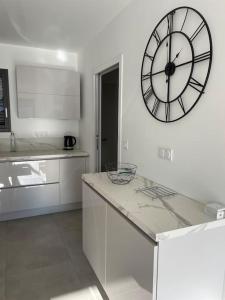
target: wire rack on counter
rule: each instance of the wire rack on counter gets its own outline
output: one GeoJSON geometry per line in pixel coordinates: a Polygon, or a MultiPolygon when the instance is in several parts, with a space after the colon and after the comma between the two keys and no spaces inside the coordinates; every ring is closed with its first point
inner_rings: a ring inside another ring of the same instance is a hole
{"type": "Polygon", "coordinates": [[[152,198],[153,200],[158,198],[162,198],[170,196],[173,196],[177,194],[176,192],[168,188],[161,186],[155,186],[151,187],[147,187],[139,188],[135,191],[137,192],[141,192],[152,198]]]}

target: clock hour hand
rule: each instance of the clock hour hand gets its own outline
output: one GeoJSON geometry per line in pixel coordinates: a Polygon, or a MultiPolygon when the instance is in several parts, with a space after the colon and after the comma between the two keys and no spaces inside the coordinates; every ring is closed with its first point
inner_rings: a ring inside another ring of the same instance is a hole
{"type": "Polygon", "coordinates": [[[174,62],[179,56],[182,50],[182,48],[176,55],[173,61],[172,62],[173,64],[174,62]]]}

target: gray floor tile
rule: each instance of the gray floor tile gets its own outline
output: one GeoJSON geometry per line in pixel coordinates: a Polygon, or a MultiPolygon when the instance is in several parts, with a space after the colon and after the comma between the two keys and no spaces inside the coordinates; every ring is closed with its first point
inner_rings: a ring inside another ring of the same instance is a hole
{"type": "Polygon", "coordinates": [[[72,230],[76,229],[81,230],[82,226],[82,215],[81,210],[77,210],[77,211],[74,212],[74,211],[64,213],[56,214],[54,215],[54,219],[57,225],[60,229],[65,231],[72,230]]]}
{"type": "Polygon", "coordinates": [[[82,215],[81,210],[30,218],[0,223],[0,300],[65,300],[70,299],[69,296],[73,295],[73,299],[79,299],[81,295],[83,300],[102,299],[107,299],[104,294],[100,284],[82,251],[82,215]],[[103,298],[98,298],[99,293],[98,290],[102,292],[103,298]],[[93,298],[95,292],[97,296],[93,298]]]}
{"type": "Polygon", "coordinates": [[[6,299],[9,300],[32,300],[30,299],[39,300],[47,300],[46,296],[44,294],[43,288],[44,284],[43,279],[42,272],[41,268],[36,270],[28,271],[27,272],[15,275],[7,275],[6,282],[6,299]]]}
{"type": "Polygon", "coordinates": [[[61,237],[65,247],[66,247],[71,258],[77,255],[79,255],[83,254],[82,245],[82,237],[81,230],[80,230],[74,229],[76,230],[62,231],[61,233],[61,237]]]}
{"type": "Polygon", "coordinates": [[[7,227],[7,240],[12,242],[19,241],[17,242],[24,241],[32,242],[37,238],[43,237],[45,235],[57,235],[58,233],[58,229],[55,223],[51,217],[41,216],[40,217],[28,218],[8,222],[7,227]]]}
{"type": "Polygon", "coordinates": [[[0,242],[5,240],[6,236],[6,234],[7,222],[4,222],[0,221],[0,242]]]}
{"type": "Polygon", "coordinates": [[[66,249],[63,245],[57,245],[53,243],[52,245],[47,243],[48,244],[37,244],[34,246],[28,246],[25,248],[18,248],[18,246],[13,249],[8,249],[7,264],[7,273],[11,274],[17,272],[17,273],[24,272],[31,270],[37,269],[41,267],[49,266],[61,263],[70,259],[69,255],[66,249]]]}
{"type": "Polygon", "coordinates": [[[2,277],[0,279],[0,298],[1,300],[5,300],[5,294],[6,292],[5,287],[6,289],[5,284],[5,279],[6,278],[2,277]]]}

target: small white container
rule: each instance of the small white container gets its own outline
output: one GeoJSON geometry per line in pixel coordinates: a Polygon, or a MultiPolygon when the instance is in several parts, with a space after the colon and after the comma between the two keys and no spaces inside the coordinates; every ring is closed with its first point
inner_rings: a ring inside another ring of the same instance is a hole
{"type": "Polygon", "coordinates": [[[223,219],[225,216],[225,206],[223,204],[214,202],[212,202],[207,204],[206,203],[205,212],[206,214],[212,217],[213,217],[218,220],[221,219],[223,219]]]}

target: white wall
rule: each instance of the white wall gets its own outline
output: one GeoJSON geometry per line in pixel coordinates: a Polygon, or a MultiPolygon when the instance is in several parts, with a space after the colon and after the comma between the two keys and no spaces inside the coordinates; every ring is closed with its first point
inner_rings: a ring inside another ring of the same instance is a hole
{"type": "MultiPolygon", "coordinates": [[[[0,44],[0,68],[5,68],[9,69],[9,83],[10,93],[11,115],[11,120],[12,130],[15,131],[16,135],[20,137],[35,137],[39,135],[46,135],[52,137],[56,137],[63,136],[66,131],[78,136],[79,132],[79,121],[61,120],[33,119],[18,119],[17,114],[16,82],[15,77],[15,66],[18,64],[41,65],[74,69],[77,70],[77,55],[73,53],[35,48],[0,44]]],[[[0,133],[0,138],[4,138],[9,135],[6,133],[0,133]]]]}
{"type": "Polygon", "coordinates": [[[123,96],[123,117],[122,121],[123,131],[123,140],[129,139],[129,151],[122,150],[122,161],[138,164],[138,173],[146,176],[199,200],[208,201],[212,200],[225,202],[225,77],[225,36],[224,32],[225,24],[224,12],[225,0],[191,0],[187,1],[171,0],[134,0],[130,6],[124,11],[94,40],[79,54],[80,69],[83,73],[83,119],[81,123],[81,147],[91,153],[90,168],[94,170],[94,121],[93,82],[93,70],[121,53],[124,55],[123,96]],[[164,124],[157,121],[148,113],[142,99],[140,83],[141,62],[147,41],[157,22],[170,10],[183,5],[192,6],[200,11],[205,17],[210,27],[214,46],[214,53],[212,69],[206,91],[195,108],[184,118],[177,122],[169,124],[164,124]],[[159,146],[171,147],[175,152],[174,163],[160,160],[157,156],[159,146]]]}

